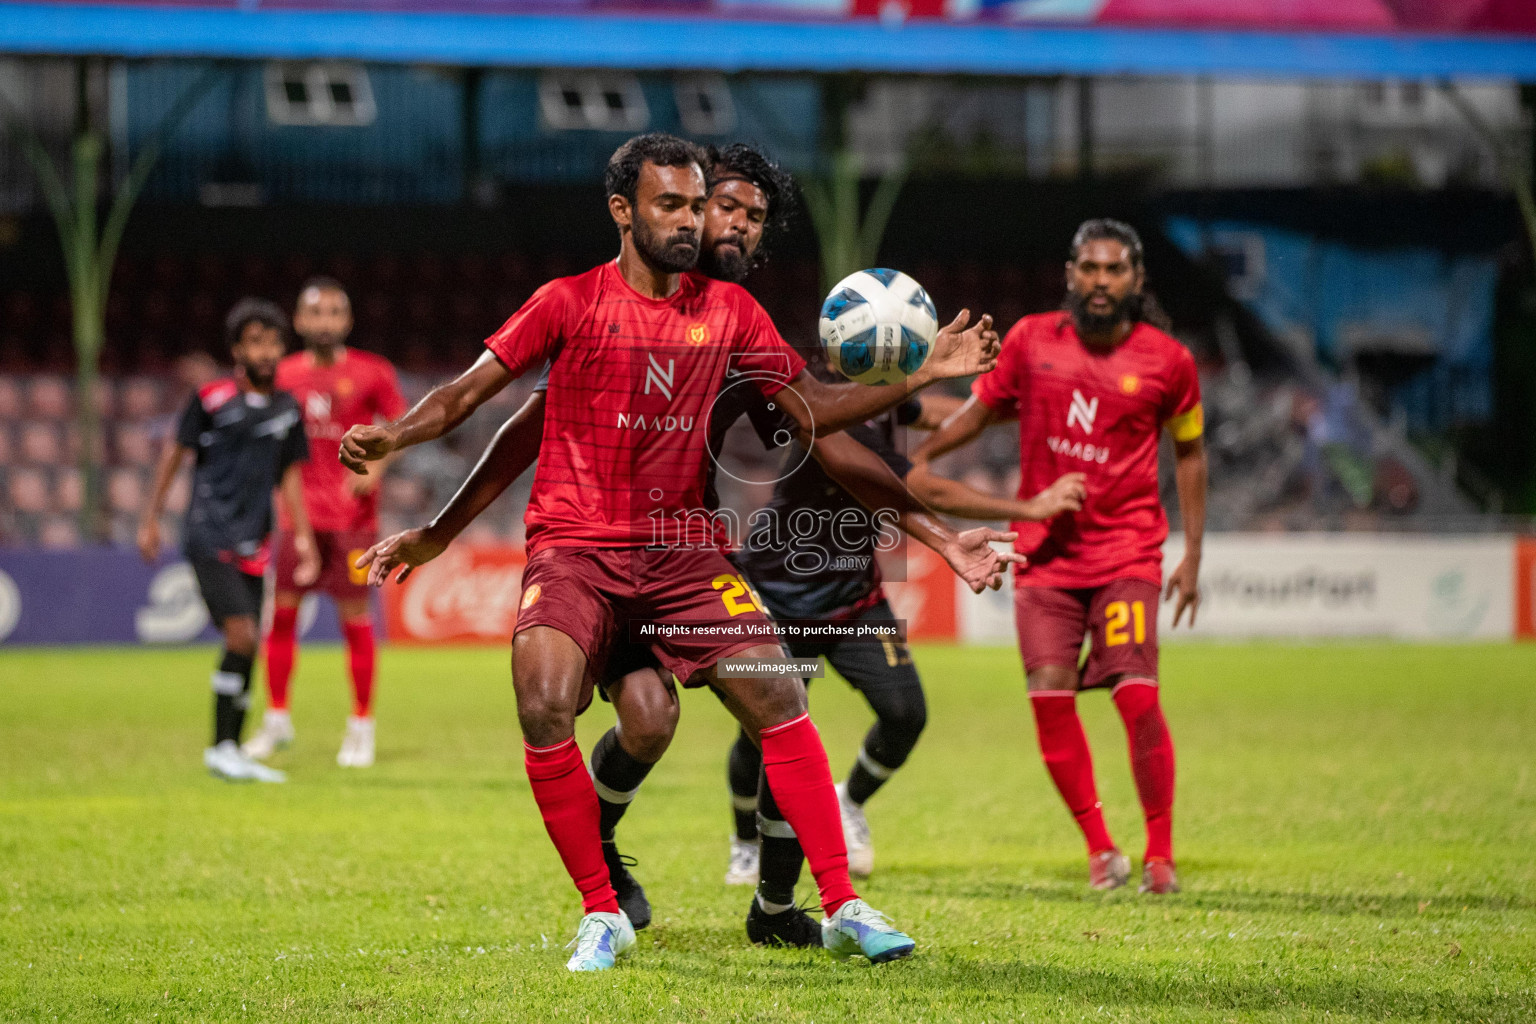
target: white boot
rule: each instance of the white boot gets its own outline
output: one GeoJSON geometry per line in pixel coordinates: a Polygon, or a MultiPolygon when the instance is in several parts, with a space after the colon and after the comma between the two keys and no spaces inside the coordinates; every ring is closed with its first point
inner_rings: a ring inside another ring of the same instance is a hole
{"type": "Polygon", "coordinates": [[[353,716],[348,718],[346,732],[340,749],[337,755],[337,764],[342,767],[371,767],[375,762],[375,736],[374,721],[372,717],[362,718],[353,716]]]}
{"type": "Polygon", "coordinates": [[[295,733],[288,710],[267,709],[264,713],[261,727],[240,749],[248,759],[265,760],[278,750],[287,748],[294,741],[295,733]]]}

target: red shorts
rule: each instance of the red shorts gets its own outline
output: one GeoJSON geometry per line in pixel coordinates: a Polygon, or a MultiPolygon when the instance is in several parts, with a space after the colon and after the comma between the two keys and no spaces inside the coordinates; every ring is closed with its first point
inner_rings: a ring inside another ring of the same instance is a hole
{"type": "Polygon", "coordinates": [[[1161,588],[1143,579],[1123,578],[1092,588],[1056,588],[1019,585],[1015,588],[1015,622],[1026,672],[1048,665],[1077,666],[1085,635],[1090,637],[1089,654],[1079,682],[1083,690],[1103,685],[1112,677],[1158,678],[1157,614],[1161,588]]]}
{"type": "Polygon", "coordinates": [[[354,563],[376,540],[376,530],[351,530],[347,531],[318,531],[315,537],[321,564],[319,576],[309,587],[301,587],[294,580],[298,557],[291,532],[280,538],[276,561],[276,589],[280,592],[300,592],[319,590],[337,599],[366,598],[370,596],[367,580],[367,569],[356,569],[354,563]]]}
{"type": "MultiPolygon", "coordinates": [[[[771,618],[761,609],[736,568],[719,551],[686,549],[546,547],[532,555],[523,573],[523,593],[513,634],[534,626],[549,626],[571,637],[588,657],[588,687],[597,679],[606,680],[609,655],[624,640],[648,646],[660,666],[686,684],[701,685],[690,677],[725,657],[762,644],[778,644],[771,618]],[[713,635],[641,635],[642,626],[721,627],[713,635]]],[[[582,696],[583,707],[590,698],[590,691],[582,696]]]]}

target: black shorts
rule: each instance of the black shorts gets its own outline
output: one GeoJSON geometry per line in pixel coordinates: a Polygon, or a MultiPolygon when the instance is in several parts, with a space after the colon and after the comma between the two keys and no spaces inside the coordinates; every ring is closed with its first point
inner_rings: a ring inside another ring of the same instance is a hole
{"type": "Polygon", "coordinates": [[[211,557],[189,557],[204,601],[214,624],[221,628],[226,619],[238,616],[260,618],[264,591],[263,576],[244,573],[230,563],[211,557]]]}
{"type": "MultiPolygon", "coordinates": [[[[905,639],[829,640],[787,643],[791,654],[795,658],[825,657],[832,668],[857,690],[863,693],[881,690],[906,690],[922,694],[921,683],[905,639]]],[[[852,619],[851,623],[897,623],[888,601],[883,599],[852,619]]]]}
{"type": "Polygon", "coordinates": [[[638,643],[619,638],[611,647],[600,677],[596,681],[597,692],[603,701],[611,703],[608,688],[631,673],[646,668],[652,669],[666,681],[672,680],[671,673],[665,669],[648,644],[638,643]]]}

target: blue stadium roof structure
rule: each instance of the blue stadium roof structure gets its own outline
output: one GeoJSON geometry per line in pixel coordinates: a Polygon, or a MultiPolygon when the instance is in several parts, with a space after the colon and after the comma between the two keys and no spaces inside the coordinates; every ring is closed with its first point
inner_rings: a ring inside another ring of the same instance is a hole
{"type": "Polygon", "coordinates": [[[1325,34],[1198,30],[1145,30],[912,21],[894,27],[870,20],[769,21],[672,15],[427,13],[406,11],[314,10],[0,2],[0,53],[140,57],[213,57],[255,59],[330,59],[474,66],[660,69],[1004,75],[1203,75],[1295,78],[1466,77],[1536,80],[1536,41],[1510,37],[1325,34]]]}

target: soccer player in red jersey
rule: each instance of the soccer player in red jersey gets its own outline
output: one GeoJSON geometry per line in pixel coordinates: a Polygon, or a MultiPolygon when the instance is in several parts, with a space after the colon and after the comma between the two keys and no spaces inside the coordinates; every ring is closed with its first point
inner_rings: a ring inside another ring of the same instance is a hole
{"type": "MultiPolygon", "coordinates": [[[[341,459],[352,468],[449,431],[511,380],[552,359],[538,468],[525,520],[530,554],[513,645],[513,674],[531,787],[552,840],[582,895],[585,912],[568,969],[609,968],[633,943],[633,929],[617,904],[602,851],[597,795],[574,739],[574,722],[616,637],[648,638],[663,667],[679,680],[714,684],[738,719],[760,738],[767,775],[780,807],[802,841],[828,917],[822,928],[829,952],[883,961],[909,955],[916,945],[853,892],[828,760],[807,712],[803,683],[776,671],[736,678],[717,670],[719,660],[736,654],[760,663],[784,659],[771,622],[719,549],[718,521],[706,514],[707,413],[732,372],[775,400],[812,436],[844,429],[899,403],[914,387],[991,368],[996,341],[987,318],[967,332],[965,313],[941,333],[924,368],[903,386],[826,385],[805,374],[803,363],[744,289],[692,273],[707,194],[701,153],[685,141],[656,133],[630,139],[611,158],[606,177],[609,210],[621,233],[620,256],[584,274],[548,283],[487,341],[489,352],[459,378],[434,390],[402,419],[386,426],[353,428],[342,440],[341,459]]],[[[995,554],[987,576],[999,579],[1003,560],[995,554]]]]}
{"type": "Polygon", "coordinates": [[[1112,842],[1102,819],[1089,750],[1074,704],[1078,690],[1108,686],[1127,731],[1134,777],[1145,816],[1147,836],[1141,892],[1177,892],[1171,833],[1175,750],[1159,703],[1156,619],[1162,579],[1161,548],[1169,530],[1158,492],[1158,434],[1165,428],[1174,442],[1177,488],[1186,543],[1184,558],[1168,579],[1162,596],[1175,600],[1174,627],[1187,610],[1192,627],[1199,601],[1198,576],[1204,525],[1207,473],[1199,383],[1191,352],[1169,335],[1167,319],[1144,288],[1143,250],[1135,230],[1115,220],[1092,220],[1078,228],[1067,267],[1067,310],[1026,317],[1007,334],[997,369],[975,381],[972,398],[913,454],[921,473],[929,460],[972,439],[993,421],[1019,420],[1021,471],[1019,497],[1033,494],[1065,472],[1085,472],[1087,496],[1083,508],[1042,523],[1014,522],[1027,563],[1016,569],[1016,624],[1040,746],[1048,771],[1086,837],[1090,858],[1090,884],[1108,890],[1126,884],[1131,864],[1112,842]],[[1077,664],[1086,632],[1091,651],[1081,671],[1077,664]]]}
{"type": "Polygon", "coordinates": [[[266,758],[295,737],[289,710],[290,682],[296,659],[298,607],[305,593],[314,588],[329,594],[335,603],[345,641],[354,702],[336,762],[343,767],[368,767],[374,763],[375,733],[372,705],[377,654],[365,573],[352,565],[378,538],[378,488],[384,465],[375,465],[366,474],[350,474],[336,458],[343,433],[352,426],[397,418],[406,408],[395,371],[384,357],[345,345],[353,325],[349,297],[340,282],[319,276],[305,283],[299,295],[292,324],[305,349],[284,358],[277,368],[276,387],[293,395],[302,411],[314,456],[302,470],[304,502],[316,536],[322,565],[319,578],[306,586],[296,579],[297,558],[289,516],[281,509],[273,620],[266,639],[268,704],[260,731],[242,748],[249,757],[266,758]]]}
{"type": "MultiPolygon", "coordinates": [[[[615,830],[647,776],[671,744],[681,714],[675,684],[645,645],[621,641],[612,648],[596,691],[614,707],[617,723],[592,748],[589,764],[599,802],[601,839],[617,901],[637,932],[649,924],[653,913],[643,888],[628,868],[635,862],[618,851],[615,830]]],[[[839,535],[815,539],[825,549],[846,551],[847,537],[859,535],[848,515],[853,495],[869,510],[894,516],[897,525],[944,557],[966,579],[978,552],[909,493],[894,468],[906,465],[882,432],[867,424],[821,438],[807,449],[821,469],[801,468],[805,476],[789,514],[807,508],[824,527],[841,514],[839,535]]],[[[753,147],[739,143],[711,152],[710,193],[700,234],[699,272],[738,285],[764,260],[773,234],[785,225],[794,181],[753,147]]],[[[546,377],[521,409],[503,425],[460,490],[428,526],[404,531],[378,543],[363,556],[371,585],[381,585],[399,569],[399,580],[441,553],[462,530],[537,459],[542,434],[546,377]]],[[[749,939],[760,944],[822,945],[821,925],[795,905],[793,893],[804,857],[760,779],[762,758],[752,737],[742,733],[732,748],[730,767],[734,800],[747,800],[749,820],[764,816],[765,869],[746,921],[749,939]]],[[[830,659],[845,678],[863,684],[880,726],[913,744],[922,728],[923,693],[909,657],[892,666],[884,646],[854,642],[826,645],[830,659]]],[[[713,452],[733,422],[746,415],[768,450],[782,449],[798,429],[753,388],[736,387],[714,403],[707,427],[713,452]]],[[[934,508],[976,518],[1037,517],[1042,508],[980,494],[960,483],[930,476],[934,508]]],[[[816,572],[800,583],[820,591],[818,604],[792,614],[802,620],[841,610],[837,600],[849,583],[827,592],[828,573],[816,572]]],[[[961,404],[960,400],[923,393],[885,418],[919,405],[930,429],[961,404]]],[[[1070,493],[1081,473],[1064,478],[1043,509],[1078,508],[1070,493]]],[[[758,882],[758,834],[754,828],[749,845],[733,835],[733,870],[743,849],[751,850],[751,882],[758,882]]],[[[845,809],[844,831],[852,874],[858,876],[858,846],[850,836],[845,809]]],[[[753,573],[747,577],[769,604],[763,578],[753,573]]],[[[870,602],[890,621],[889,609],[882,602],[870,602]]],[[[743,816],[739,805],[735,812],[738,831],[743,816]]],[[[994,540],[1006,535],[985,531],[994,540]]]]}

